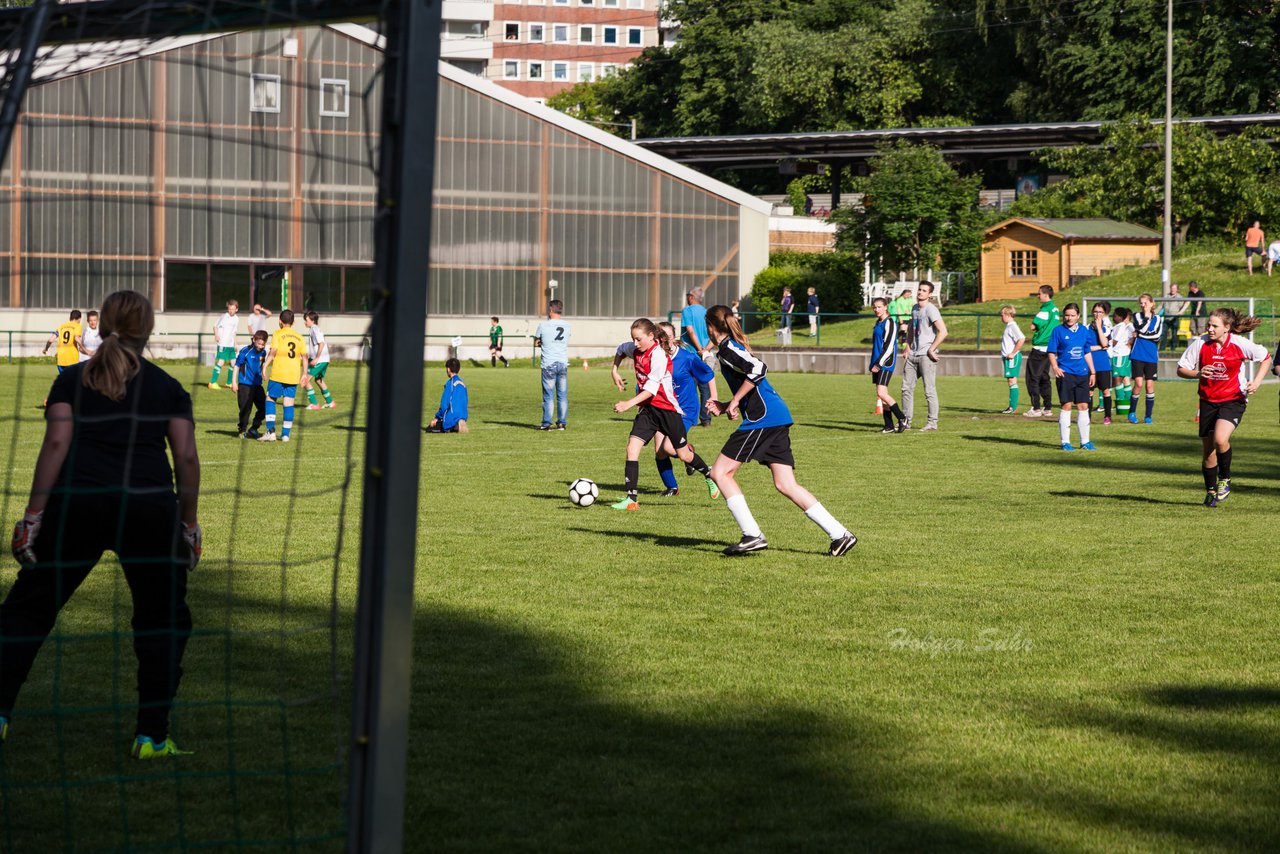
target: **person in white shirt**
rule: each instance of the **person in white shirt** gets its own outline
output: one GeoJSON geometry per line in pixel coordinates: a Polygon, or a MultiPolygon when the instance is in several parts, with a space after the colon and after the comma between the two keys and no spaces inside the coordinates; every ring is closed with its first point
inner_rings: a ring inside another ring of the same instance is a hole
{"type": "Polygon", "coordinates": [[[271,312],[259,304],[255,303],[247,322],[251,337],[259,331],[265,331],[270,335],[272,331],[267,329],[267,324],[272,316],[271,312]]]}
{"type": "Polygon", "coordinates": [[[1109,337],[1110,345],[1107,350],[1112,366],[1112,375],[1115,392],[1114,396],[1117,417],[1127,417],[1131,407],[1132,387],[1131,344],[1135,333],[1131,311],[1119,306],[1112,314],[1113,325],[1109,337]]]}
{"type": "Polygon", "coordinates": [[[102,341],[99,325],[99,312],[92,310],[86,313],[86,325],[81,338],[81,351],[79,359],[82,362],[88,361],[100,346],[102,341]]]}
{"type": "Polygon", "coordinates": [[[999,312],[1005,325],[1001,340],[1001,353],[1004,375],[1008,382],[1009,394],[1009,405],[1001,414],[1016,414],[1019,401],[1019,393],[1018,378],[1022,363],[1021,349],[1026,339],[1014,318],[1017,311],[1013,305],[1004,305],[999,312]]]}
{"type": "Polygon", "coordinates": [[[232,299],[226,302],[226,311],[215,324],[214,333],[217,349],[214,366],[208,387],[215,390],[219,388],[218,379],[223,366],[228,365],[226,388],[231,389],[234,370],[233,364],[236,357],[236,334],[238,330],[238,300],[232,299]]]}

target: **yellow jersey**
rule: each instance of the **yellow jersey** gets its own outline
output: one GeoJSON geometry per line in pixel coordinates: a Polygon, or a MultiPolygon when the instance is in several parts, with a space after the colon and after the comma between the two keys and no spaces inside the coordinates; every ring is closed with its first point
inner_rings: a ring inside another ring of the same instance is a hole
{"type": "Polygon", "coordinates": [[[56,364],[60,367],[67,367],[77,364],[80,359],[80,352],[76,343],[77,339],[82,337],[82,325],[77,321],[68,321],[58,326],[56,332],[57,339],[56,364]]]}
{"type": "Polygon", "coordinates": [[[291,327],[282,327],[273,333],[271,348],[276,352],[272,362],[270,380],[285,385],[296,385],[301,381],[307,349],[305,340],[302,335],[291,327]]]}

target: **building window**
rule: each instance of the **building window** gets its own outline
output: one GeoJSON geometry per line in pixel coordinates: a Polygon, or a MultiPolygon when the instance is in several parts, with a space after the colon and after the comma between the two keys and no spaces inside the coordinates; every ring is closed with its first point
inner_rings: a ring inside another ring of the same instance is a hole
{"type": "Polygon", "coordinates": [[[520,37],[520,26],[519,22],[506,22],[504,28],[504,39],[507,41],[519,41],[520,37]]]}
{"type": "Polygon", "coordinates": [[[280,113],[281,109],[281,79],[279,75],[254,73],[250,75],[251,99],[251,111],[258,112],[280,113]]]}
{"type": "Polygon", "coordinates": [[[1038,273],[1038,252],[1034,250],[1015,250],[1010,252],[1010,277],[1036,277],[1038,273]]]}
{"type": "Polygon", "coordinates": [[[568,24],[555,24],[553,27],[553,41],[557,43],[569,43],[569,33],[570,29],[568,24]]]}
{"type": "Polygon", "coordinates": [[[504,79],[512,80],[519,79],[519,62],[515,60],[505,60],[503,66],[503,73],[504,79]]]}
{"type": "Polygon", "coordinates": [[[345,79],[322,78],[320,82],[320,115],[332,117],[349,117],[349,100],[350,90],[349,81],[345,79]]]}
{"type": "Polygon", "coordinates": [[[584,25],[579,27],[579,43],[586,44],[594,44],[595,28],[591,25],[584,25]]]}
{"type": "Polygon", "coordinates": [[[643,41],[643,29],[638,27],[630,27],[628,30],[628,45],[637,46],[642,45],[643,41]]]}
{"type": "Polygon", "coordinates": [[[615,8],[619,6],[619,0],[602,0],[602,6],[607,7],[615,8]]]}
{"type": "Polygon", "coordinates": [[[528,80],[542,80],[544,72],[543,69],[543,63],[539,61],[530,61],[528,64],[528,80]]]}
{"type": "Polygon", "coordinates": [[[604,78],[612,77],[618,73],[618,65],[610,63],[601,65],[601,77],[604,78]]]}
{"type": "Polygon", "coordinates": [[[528,41],[533,42],[544,42],[545,38],[545,25],[541,23],[528,23],[528,41]]]}
{"type": "Polygon", "coordinates": [[[553,80],[558,81],[569,81],[569,64],[566,62],[555,62],[553,65],[553,80]]]}
{"type": "Polygon", "coordinates": [[[614,45],[618,44],[618,28],[615,26],[604,26],[602,29],[602,43],[606,45],[614,45]]]}
{"type": "Polygon", "coordinates": [[[638,9],[644,9],[644,0],[627,0],[627,8],[638,9]]]}
{"type": "Polygon", "coordinates": [[[569,5],[569,0],[553,0],[554,5],[565,5],[565,6],[569,5]]]}
{"type": "Polygon", "coordinates": [[[594,67],[593,63],[578,63],[578,80],[581,82],[591,82],[594,78],[594,67]]]}

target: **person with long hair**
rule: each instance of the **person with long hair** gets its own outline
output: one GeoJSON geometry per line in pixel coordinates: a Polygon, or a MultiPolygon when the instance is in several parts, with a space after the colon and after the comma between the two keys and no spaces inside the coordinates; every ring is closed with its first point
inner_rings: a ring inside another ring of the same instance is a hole
{"type": "Polygon", "coordinates": [[[1112,325],[1109,319],[1112,304],[1105,300],[1095,303],[1092,310],[1093,322],[1090,328],[1096,338],[1090,350],[1096,373],[1095,387],[1099,393],[1099,406],[1104,412],[1103,425],[1110,425],[1112,412],[1112,365],[1108,351],[1111,339],[1112,325]]]}
{"type": "Polygon", "coordinates": [[[1141,422],[1147,424],[1153,423],[1156,384],[1158,380],[1158,363],[1159,359],[1158,344],[1163,334],[1163,319],[1158,312],[1151,294],[1145,293],[1139,296],[1139,311],[1134,320],[1135,336],[1132,348],[1131,365],[1134,389],[1132,403],[1127,420],[1133,424],[1138,423],[1137,400],[1145,394],[1145,415],[1141,422]]]}
{"type": "Polygon", "coordinates": [[[872,301],[874,314],[877,319],[873,332],[872,350],[870,370],[873,383],[881,407],[884,425],[881,434],[900,433],[906,429],[906,416],[888,391],[888,387],[898,363],[897,329],[888,312],[888,301],[883,297],[877,297],[872,301]]]}
{"type": "Polygon", "coordinates": [[[1094,339],[1094,331],[1080,324],[1080,310],[1078,304],[1070,303],[1061,312],[1062,323],[1053,330],[1047,346],[1047,354],[1052,372],[1057,380],[1057,392],[1061,407],[1059,419],[1061,445],[1062,451],[1076,451],[1070,442],[1071,409],[1077,408],[1077,425],[1080,436],[1080,449],[1088,451],[1097,450],[1090,440],[1090,418],[1089,409],[1092,389],[1096,384],[1096,374],[1091,349],[1094,339]]]}
{"type": "Polygon", "coordinates": [[[714,415],[726,415],[731,421],[741,417],[742,423],[727,441],[711,469],[711,473],[742,533],[741,540],[723,550],[727,556],[743,555],[768,548],[768,544],[734,476],[744,461],[755,460],[770,469],[776,489],[800,507],[808,518],[824,530],[831,540],[828,555],[842,556],[857,543],[857,537],[833,517],[814,496],[796,481],[789,432],[793,421],[786,405],[767,379],[767,365],[753,354],[741,327],[727,306],[715,305],[709,311],[707,317],[709,334],[716,345],[722,373],[732,393],[730,401],[709,401],[708,410],[714,415]]]}
{"type": "Polygon", "coordinates": [[[1204,503],[1205,507],[1215,507],[1230,495],[1232,458],[1231,437],[1243,418],[1248,400],[1260,385],[1271,357],[1264,347],[1245,337],[1263,322],[1256,317],[1240,315],[1230,308],[1217,308],[1209,314],[1207,333],[1193,339],[1178,363],[1178,376],[1189,379],[1197,379],[1200,402],[1198,427],[1203,449],[1202,471],[1206,493],[1204,503]],[[1242,368],[1245,362],[1259,363],[1254,377],[1250,382],[1242,368]]]}
{"type": "Polygon", "coordinates": [[[203,546],[197,516],[200,470],[190,396],[177,381],[141,355],[154,326],[153,309],[144,295],[126,290],[108,295],[101,308],[102,344],[89,361],[67,368],[53,384],[46,413],[46,432],[36,463],[27,511],[15,526],[11,546],[21,568],[0,609],[0,741],[7,737],[16,698],[57,615],[108,549],[117,553],[133,600],[133,648],[138,661],[138,708],[132,757],[145,759],[182,754],[168,732],[170,712],[182,673],[181,662],[193,622],[186,601],[188,572],[197,565],[203,546]]]}
{"type": "Polygon", "coordinates": [[[638,393],[628,400],[616,402],[614,409],[615,413],[623,413],[634,407],[638,407],[628,441],[624,471],[625,497],[610,507],[620,510],[638,510],[639,453],[654,437],[663,437],[677,457],[710,481],[710,473],[707,465],[688,443],[680,405],[673,387],[671,365],[674,344],[670,334],[647,318],[639,318],[630,327],[635,346],[634,361],[638,387],[638,393]]]}

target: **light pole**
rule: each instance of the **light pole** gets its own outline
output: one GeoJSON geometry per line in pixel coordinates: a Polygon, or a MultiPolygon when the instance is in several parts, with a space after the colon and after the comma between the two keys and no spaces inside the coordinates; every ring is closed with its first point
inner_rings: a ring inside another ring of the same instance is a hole
{"type": "Polygon", "coordinates": [[[1162,266],[1162,291],[1164,296],[1170,295],[1172,240],[1172,206],[1171,202],[1172,184],[1172,85],[1173,63],[1173,0],[1167,0],[1166,53],[1166,86],[1164,136],[1164,188],[1162,266]]]}

